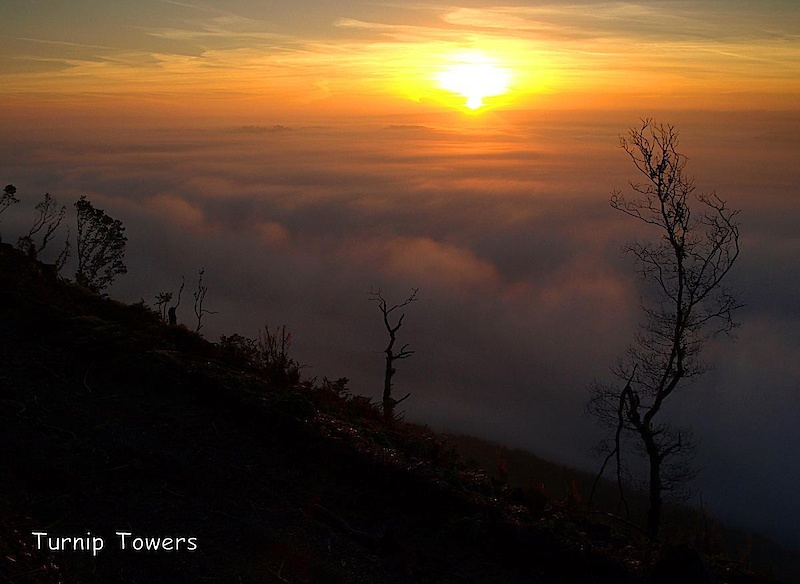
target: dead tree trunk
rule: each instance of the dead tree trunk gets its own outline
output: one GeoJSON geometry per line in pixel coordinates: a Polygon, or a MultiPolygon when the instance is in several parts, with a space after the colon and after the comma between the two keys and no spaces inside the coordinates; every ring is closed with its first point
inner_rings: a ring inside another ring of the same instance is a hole
{"type": "Polygon", "coordinates": [[[403,302],[389,307],[387,302],[382,296],[380,290],[371,293],[372,299],[377,302],[382,315],[384,325],[389,335],[389,342],[384,350],[385,356],[385,368],[383,398],[382,402],[384,416],[387,421],[395,421],[395,407],[410,396],[410,392],[397,401],[392,395],[392,379],[396,371],[394,364],[396,360],[408,358],[413,354],[414,350],[408,350],[408,344],[403,345],[399,351],[395,352],[395,344],[397,340],[397,332],[402,326],[405,313],[401,314],[396,323],[392,324],[390,316],[393,311],[404,307],[416,300],[417,289],[413,289],[411,295],[403,302]]]}

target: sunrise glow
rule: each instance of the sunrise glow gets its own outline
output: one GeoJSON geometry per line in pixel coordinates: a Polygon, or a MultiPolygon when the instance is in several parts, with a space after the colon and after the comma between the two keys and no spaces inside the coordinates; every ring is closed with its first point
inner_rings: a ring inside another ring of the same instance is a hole
{"type": "Polygon", "coordinates": [[[510,71],[498,65],[485,55],[478,52],[474,52],[453,58],[454,63],[438,74],[437,79],[439,86],[443,89],[467,98],[464,105],[471,110],[477,110],[485,105],[484,98],[505,94],[508,90],[511,77],[510,71]]]}
{"type": "Polygon", "coordinates": [[[395,7],[378,12],[331,7],[311,20],[288,8],[281,18],[253,7],[237,11],[212,4],[206,7],[191,3],[155,2],[152,10],[137,11],[135,17],[122,8],[107,11],[103,26],[97,26],[92,4],[82,0],[63,22],[42,9],[40,19],[10,10],[14,37],[2,42],[0,117],[18,120],[45,113],[73,120],[76,111],[107,112],[112,118],[117,109],[163,119],[212,116],[216,119],[280,113],[282,119],[323,115],[431,113],[454,109],[469,112],[509,109],[621,108],[658,103],[667,108],[792,109],[800,92],[800,51],[792,33],[776,34],[791,18],[747,8],[718,17],[709,4],[697,5],[692,27],[671,29],[663,24],[672,17],[668,9],[601,4],[587,15],[584,7],[569,3],[556,7],[436,6],[395,7]],[[634,17],[638,26],[627,26],[634,17]]]}

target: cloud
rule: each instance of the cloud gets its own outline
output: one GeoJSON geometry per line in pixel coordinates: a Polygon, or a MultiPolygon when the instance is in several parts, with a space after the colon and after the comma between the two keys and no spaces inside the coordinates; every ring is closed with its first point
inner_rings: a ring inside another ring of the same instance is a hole
{"type": "MultiPolygon", "coordinates": [[[[654,236],[608,206],[609,191],[625,187],[633,167],[617,145],[617,135],[637,121],[635,115],[527,113],[487,116],[479,125],[454,124],[448,116],[401,116],[329,120],[326,126],[291,123],[291,131],[271,131],[281,118],[247,123],[266,130],[241,131],[241,122],[228,127],[87,130],[31,129],[0,145],[0,176],[17,186],[30,211],[37,193],[52,192],[66,205],[81,192],[127,226],[129,273],[116,284],[112,294],[133,301],[177,288],[184,274],[191,289],[198,269],[204,266],[208,307],[219,312],[203,323],[210,339],[235,332],[253,337],[262,323],[287,324],[293,334],[295,354],[313,376],[348,376],[355,392],[375,396],[380,391],[385,330],[367,291],[379,286],[389,298],[404,298],[417,286],[420,299],[408,308],[400,340],[416,351],[395,376],[398,390],[413,392],[405,404],[407,418],[491,437],[568,462],[594,469],[590,452],[599,432],[583,414],[589,382],[609,379],[608,369],[629,345],[641,316],[638,302],[646,293],[619,247],[630,238],[654,236]]],[[[716,370],[675,398],[670,410],[696,427],[709,472],[701,484],[707,501],[717,494],[719,512],[734,514],[739,507],[754,508],[746,522],[792,536],[797,528],[751,497],[758,480],[786,493],[793,486],[770,454],[780,444],[794,443],[800,407],[796,399],[800,320],[796,299],[800,276],[795,268],[800,242],[794,235],[800,209],[792,195],[798,172],[789,144],[796,116],[759,114],[748,121],[732,114],[678,114],[668,119],[679,126],[692,173],[742,211],[743,253],[729,283],[747,301],[740,338],[735,344],[719,338],[706,354],[716,370]],[[728,488],[736,480],[753,486],[728,488]]],[[[5,241],[26,221],[11,222],[7,212],[0,227],[5,241]]]]}
{"type": "MultiPolygon", "coordinates": [[[[290,111],[302,107],[312,113],[322,103],[349,111],[381,110],[447,102],[447,95],[434,81],[453,54],[466,50],[485,50],[512,72],[513,104],[534,102],[554,93],[597,103],[601,99],[675,99],[694,105],[701,96],[718,100],[732,92],[795,95],[799,90],[797,35],[783,11],[763,11],[744,6],[720,12],[713,3],[699,2],[677,8],[661,3],[599,3],[550,2],[535,7],[505,6],[455,7],[432,2],[401,7],[383,4],[381,11],[359,5],[317,5],[311,15],[279,4],[266,9],[241,5],[234,9],[178,2],[150,2],[146,11],[119,6],[104,12],[105,26],[89,26],[89,5],[82,3],[60,23],[43,13],[41,26],[33,29],[27,20],[12,12],[9,28],[18,31],[20,41],[4,45],[4,92],[34,99],[91,97],[105,101],[111,96],[150,101],[148,107],[174,108],[191,95],[194,107],[214,108],[224,96],[228,106],[240,106],[242,97],[290,111]]],[[[762,102],[760,95],[753,95],[748,103],[762,102]]],[[[729,103],[741,107],[743,95],[729,103]]]]}
{"type": "Polygon", "coordinates": [[[289,243],[290,234],[287,229],[277,222],[268,221],[266,222],[262,222],[257,225],[256,230],[261,240],[271,247],[286,247],[289,243]]]}
{"type": "Polygon", "coordinates": [[[204,216],[202,211],[185,200],[176,196],[167,194],[154,196],[148,205],[152,212],[164,218],[165,222],[169,224],[175,225],[192,233],[196,236],[200,236],[205,228],[205,223],[204,216]]]}
{"type": "Polygon", "coordinates": [[[248,125],[237,128],[231,131],[238,133],[252,134],[273,133],[278,133],[291,131],[291,128],[280,124],[277,124],[272,126],[248,125]]]}
{"type": "Polygon", "coordinates": [[[399,237],[386,242],[387,264],[384,271],[406,279],[411,282],[422,281],[438,285],[445,285],[453,289],[483,287],[491,290],[493,284],[497,283],[498,275],[492,263],[479,259],[471,250],[444,243],[438,242],[428,237],[399,237]]]}

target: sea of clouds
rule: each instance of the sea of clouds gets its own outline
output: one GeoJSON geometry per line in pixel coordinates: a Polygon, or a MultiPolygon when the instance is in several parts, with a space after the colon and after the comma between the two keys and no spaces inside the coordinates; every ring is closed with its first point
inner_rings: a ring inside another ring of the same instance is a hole
{"type": "MultiPolygon", "coordinates": [[[[177,317],[191,328],[197,325],[190,307],[199,269],[205,268],[207,314],[202,331],[209,340],[235,332],[254,338],[263,326],[287,325],[293,336],[292,352],[308,377],[349,377],[353,392],[377,397],[381,390],[386,332],[368,292],[379,289],[388,300],[400,302],[418,287],[418,300],[408,307],[398,341],[417,352],[397,365],[396,393],[413,395],[403,403],[406,418],[440,428],[484,436],[583,468],[596,469],[593,447],[602,433],[585,413],[588,384],[610,379],[609,368],[629,345],[641,316],[639,304],[646,292],[620,247],[629,239],[659,236],[609,207],[609,194],[637,177],[617,138],[639,119],[628,114],[540,113],[492,114],[455,123],[451,117],[364,118],[325,124],[270,122],[249,124],[200,122],[174,127],[98,124],[18,128],[0,142],[0,182],[16,184],[22,203],[4,213],[0,227],[4,242],[14,241],[33,220],[33,206],[47,190],[69,206],[81,193],[127,226],[129,272],[110,289],[114,297],[153,304],[157,293],[177,290],[183,275],[188,283],[177,317]]],[[[800,441],[800,276],[799,117],[781,114],[709,114],[684,112],[658,118],[677,125],[699,190],[714,190],[741,212],[742,253],[728,283],[747,305],[739,313],[738,340],[714,339],[705,353],[712,370],[676,395],[669,405],[670,416],[694,428],[702,471],[694,486],[713,511],[798,547],[800,467],[788,455],[800,441]]]]}

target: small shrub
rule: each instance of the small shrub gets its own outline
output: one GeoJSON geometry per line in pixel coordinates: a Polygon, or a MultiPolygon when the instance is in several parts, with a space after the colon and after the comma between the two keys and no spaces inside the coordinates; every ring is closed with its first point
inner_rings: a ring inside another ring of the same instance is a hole
{"type": "Polygon", "coordinates": [[[256,367],[257,361],[258,350],[256,341],[235,333],[233,335],[227,336],[221,336],[217,345],[223,358],[235,365],[241,367],[256,367]]]}
{"type": "Polygon", "coordinates": [[[258,339],[253,339],[237,334],[226,336],[221,336],[217,345],[222,356],[238,366],[250,368],[263,375],[270,381],[282,386],[289,387],[299,384],[301,365],[289,356],[289,349],[291,345],[291,335],[285,325],[277,328],[273,333],[266,324],[264,328],[259,334],[258,339]]]}

